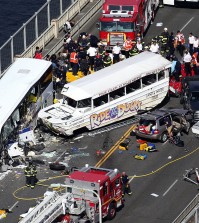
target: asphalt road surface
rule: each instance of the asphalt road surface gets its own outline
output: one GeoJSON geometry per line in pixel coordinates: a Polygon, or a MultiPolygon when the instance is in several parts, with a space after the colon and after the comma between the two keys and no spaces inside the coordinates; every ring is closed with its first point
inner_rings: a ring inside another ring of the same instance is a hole
{"type": "MultiPolygon", "coordinates": [[[[110,222],[114,223],[119,222],[127,223],[131,222],[142,223],[171,223],[177,216],[193,198],[198,192],[198,186],[184,181],[182,177],[186,169],[194,167],[198,167],[198,162],[199,140],[190,131],[189,135],[184,134],[182,137],[185,143],[184,148],[178,147],[167,142],[163,144],[157,142],[156,145],[158,152],[152,153],[147,153],[147,159],[143,161],[134,159],[135,153],[140,153],[135,137],[129,136],[131,140],[129,146],[129,150],[122,152],[118,150],[117,143],[132,126],[128,125],[114,130],[93,136],[85,134],[81,134],[68,139],[58,138],[48,133],[44,133],[46,148],[38,153],[34,158],[38,171],[38,177],[40,184],[36,186],[34,190],[24,187],[25,183],[25,178],[23,174],[23,167],[14,168],[13,170],[1,175],[0,194],[0,208],[11,208],[13,212],[8,214],[6,218],[1,220],[1,222],[10,223],[15,223],[19,220],[19,215],[27,211],[29,207],[34,206],[37,199],[43,196],[49,184],[57,182],[64,183],[64,177],[60,173],[49,169],[49,163],[58,160],[67,162],[70,167],[80,167],[86,164],[95,165],[108,168],[116,168],[121,171],[126,171],[128,175],[132,177],[131,182],[132,196],[126,196],[125,207],[117,213],[116,218],[110,222]],[[106,154],[98,157],[95,150],[105,148],[106,154]]],[[[188,32],[199,33],[199,27],[196,26],[199,16],[197,9],[190,9],[170,7],[165,7],[158,10],[156,18],[154,22],[150,27],[144,40],[148,41],[154,36],[162,32],[164,26],[170,31],[176,32],[180,28],[188,38],[188,32]]],[[[171,98],[170,102],[165,102],[164,106],[169,108],[180,107],[179,98],[171,98]]],[[[89,25],[90,32],[96,33],[95,22],[89,25]]]]}

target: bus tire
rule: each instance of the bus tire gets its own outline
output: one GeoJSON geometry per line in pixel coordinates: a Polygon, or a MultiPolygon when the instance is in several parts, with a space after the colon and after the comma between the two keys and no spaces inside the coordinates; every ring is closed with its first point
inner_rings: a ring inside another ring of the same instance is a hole
{"type": "Polygon", "coordinates": [[[116,215],[116,207],[114,203],[111,203],[109,206],[108,212],[107,219],[110,220],[114,219],[116,215]]]}

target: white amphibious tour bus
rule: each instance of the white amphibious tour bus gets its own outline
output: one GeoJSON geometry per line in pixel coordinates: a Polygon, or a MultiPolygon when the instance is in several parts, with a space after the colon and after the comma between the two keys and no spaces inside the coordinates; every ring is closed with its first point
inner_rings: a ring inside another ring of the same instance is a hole
{"type": "Polygon", "coordinates": [[[53,94],[52,71],[52,67],[51,62],[43,60],[27,58],[20,58],[15,61],[9,68],[4,75],[0,80],[0,153],[2,148],[6,148],[7,144],[11,141],[16,140],[19,128],[20,127],[27,127],[32,118],[37,114],[40,109],[53,104],[53,94]]]}
{"type": "Polygon", "coordinates": [[[91,75],[82,78],[71,83],[65,85],[62,91],[63,99],[58,103],[41,110],[38,114],[38,117],[42,123],[56,133],[67,135],[72,135],[75,130],[85,127],[90,130],[104,126],[137,114],[138,109],[144,109],[148,107],[154,107],[163,101],[168,92],[169,84],[169,68],[171,67],[171,63],[160,55],[149,52],[144,52],[136,56],[127,59],[111,66],[103,69],[91,75]]]}

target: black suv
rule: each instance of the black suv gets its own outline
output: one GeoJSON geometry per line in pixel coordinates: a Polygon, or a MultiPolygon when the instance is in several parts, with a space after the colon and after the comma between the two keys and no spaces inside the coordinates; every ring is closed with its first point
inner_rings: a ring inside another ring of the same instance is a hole
{"type": "Polygon", "coordinates": [[[141,115],[140,118],[137,129],[136,128],[135,133],[138,138],[142,138],[154,140],[161,140],[159,141],[164,142],[167,140],[168,136],[168,132],[166,126],[166,122],[169,121],[171,122],[173,127],[173,131],[178,132],[184,131],[184,132],[188,134],[192,122],[193,116],[192,112],[188,110],[180,109],[158,109],[160,110],[155,110],[141,115]]]}
{"type": "Polygon", "coordinates": [[[182,88],[181,97],[181,101],[180,99],[181,104],[183,104],[184,109],[188,109],[193,111],[194,113],[194,121],[199,121],[199,77],[195,76],[193,77],[187,77],[183,78],[182,83],[182,88]]]}

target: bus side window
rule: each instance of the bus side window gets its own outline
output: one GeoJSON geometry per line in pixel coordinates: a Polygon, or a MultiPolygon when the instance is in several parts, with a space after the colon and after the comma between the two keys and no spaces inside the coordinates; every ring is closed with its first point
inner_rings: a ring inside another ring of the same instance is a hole
{"type": "Polygon", "coordinates": [[[102,105],[108,103],[108,94],[104,95],[94,99],[93,101],[94,103],[94,107],[97,107],[102,105]]]}
{"type": "Polygon", "coordinates": [[[48,86],[50,83],[51,81],[52,83],[52,67],[50,67],[45,73],[40,80],[41,92],[40,93],[42,94],[48,86]]]}
{"type": "Polygon", "coordinates": [[[161,70],[158,74],[158,80],[161,80],[165,78],[165,74],[164,69],[162,72],[161,70]]]}
{"type": "Polygon", "coordinates": [[[147,86],[151,84],[156,82],[157,81],[156,76],[156,74],[151,74],[149,75],[148,75],[142,78],[143,87],[146,86],[147,86]]]}
{"type": "Polygon", "coordinates": [[[116,99],[121,97],[125,95],[125,88],[123,87],[121,88],[120,88],[112,92],[110,92],[110,98],[116,99]]]}
{"type": "Polygon", "coordinates": [[[141,87],[141,85],[140,80],[136,80],[136,81],[131,83],[126,86],[126,93],[128,94],[134,92],[136,90],[140,89],[141,87]]]}
{"type": "Polygon", "coordinates": [[[18,127],[20,119],[20,116],[19,109],[16,109],[12,115],[12,120],[15,127],[15,128],[18,127]]]}

